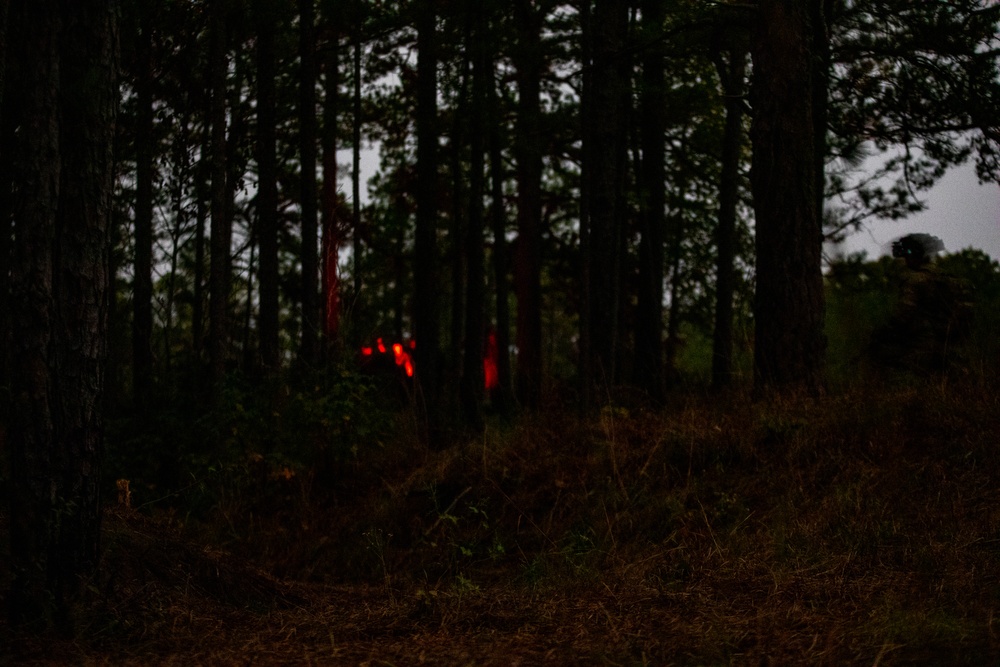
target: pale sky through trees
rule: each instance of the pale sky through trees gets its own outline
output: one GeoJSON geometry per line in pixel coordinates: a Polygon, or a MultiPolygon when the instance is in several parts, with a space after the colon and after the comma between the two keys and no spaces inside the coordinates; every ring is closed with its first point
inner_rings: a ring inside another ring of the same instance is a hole
{"type": "MultiPolygon", "coordinates": [[[[873,260],[890,253],[892,241],[906,234],[916,232],[930,233],[942,239],[949,253],[972,247],[982,250],[996,260],[1000,260],[1000,183],[979,184],[972,161],[950,170],[934,188],[922,196],[928,208],[903,220],[870,220],[861,231],[851,234],[840,247],[828,246],[826,250],[827,257],[863,251],[873,260]]],[[[378,166],[377,150],[365,144],[362,153],[362,179],[361,198],[363,206],[369,202],[367,181],[375,172],[378,166]]],[[[350,150],[338,151],[340,170],[340,191],[350,200],[350,150]]]]}
{"type": "Polygon", "coordinates": [[[850,236],[840,248],[827,247],[827,253],[831,255],[838,251],[845,254],[865,250],[871,260],[890,253],[892,240],[912,232],[930,233],[942,239],[947,253],[952,253],[970,247],[980,249],[996,260],[1000,260],[1000,185],[995,183],[979,184],[973,163],[969,162],[948,172],[936,186],[923,197],[928,208],[901,221],[877,220],[868,222],[866,228],[850,236]]]}

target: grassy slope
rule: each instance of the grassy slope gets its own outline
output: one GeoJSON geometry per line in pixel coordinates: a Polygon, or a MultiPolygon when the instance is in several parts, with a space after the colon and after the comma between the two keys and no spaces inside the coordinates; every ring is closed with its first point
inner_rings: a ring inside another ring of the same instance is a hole
{"type": "Polygon", "coordinates": [[[683,397],[660,413],[611,407],[590,422],[556,411],[510,426],[492,425],[483,437],[440,454],[430,454],[408,441],[360,451],[357,459],[319,478],[304,471],[263,470],[249,486],[229,490],[200,522],[112,509],[106,522],[106,563],[95,585],[88,626],[75,641],[25,639],[0,624],[0,663],[179,664],[498,664],[995,664],[1000,658],[1000,638],[993,614],[1000,603],[1000,452],[1000,399],[987,388],[938,383],[919,386],[865,388],[815,401],[787,399],[756,405],[742,398],[683,397]]]}

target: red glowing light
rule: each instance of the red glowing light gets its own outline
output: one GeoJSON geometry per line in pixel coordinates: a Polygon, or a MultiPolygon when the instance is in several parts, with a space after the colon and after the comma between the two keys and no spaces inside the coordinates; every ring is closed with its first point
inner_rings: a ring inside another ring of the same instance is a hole
{"type": "Polygon", "coordinates": [[[491,330],[487,337],[485,354],[483,360],[484,379],[485,389],[489,391],[499,387],[498,366],[498,351],[495,331],[491,330]]]}
{"type": "MultiPolygon", "coordinates": [[[[383,338],[377,338],[374,346],[363,346],[359,348],[363,357],[371,357],[377,352],[378,354],[387,355],[391,352],[394,363],[397,367],[401,368],[408,378],[414,377],[415,369],[413,361],[412,351],[416,349],[416,343],[413,339],[402,343],[392,343],[388,345],[383,338]]],[[[492,330],[488,335],[483,357],[484,382],[486,391],[494,390],[499,386],[498,367],[498,355],[496,333],[492,330]]]]}

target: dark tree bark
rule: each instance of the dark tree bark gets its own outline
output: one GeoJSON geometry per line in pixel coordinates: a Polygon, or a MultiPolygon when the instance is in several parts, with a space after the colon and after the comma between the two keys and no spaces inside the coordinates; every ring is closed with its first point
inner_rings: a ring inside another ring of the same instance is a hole
{"type": "Polygon", "coordinates": [[[361,291],[362,281],[361,271],[364,249],[362,240],[361,197],[360,177],[361,167],[362,103],[362,77],[361,60],[362,52],[360,27],[356,27],[354,32],[353,65],[353,105],[352,132],[353,140],[352,197],[353,281],[353,299],[357,299],[361,291]]]}
{"type": "MultiPolygon", "coordinates": [[[[196,187],[199,192],[196,214],[194,238],[195,250],[195,260],[192,278],[193,286],[192,325],[192,363],[196,369],[201,369],[204,362],[203,355],[204,350],[205,288],[205,229],[208,216],[208,206],[204,195],[201,191],[208,180],[207,175],[210,171],[208,153],[204,152],[195,171],[200,178],[199,183],[196,187]]],[[[211,143],[206,141],[202,144],[211,143]]]]}
{"type": "Polygon", "coordinates": [[[753,156],[751,179],[756,217],[755,388],[759,391],[784,388],[803,388],[815,393],[822,390],[824,346],[823,329],[824,301],[821,268],[822,229],[818,213],[816,188],[820,182],[814,109],[816,80],[813,60],[817,52],[814,25],[816,0],[761,0],[751,42],[754,71],[752,95],[754,118],[751,133],[753,156]]]}
{"type": "Polygon", "coordinates": [[[507,226],[507,217],[504,194],[505,169],[503,164],[500,107],[495,84],[494,65],[491,61],[486,82],[490,113],[489,138],[491,193],[490,216],[493,240],[492,260],[495,285],[496,311],[497,386],[491,397],[492,404],[503,417],[510,417],[515,405],[510,354],[509,269],[509,252],[506,238],[507,226]]]}
{"type": "Polygon", "coordinates": [[[113,176],[112,149],[117,98],[117,15],[113,2],[38,0],[26,8],[21,69],[25,76],[23,142],[19,160],[19,185],[12,309],[20,330],[15,338],[14,407],[9,443],[11,450],[11,563],[13,576],[9,600],[11,621],[42,629],[54,625],[65,631],[73,631],[73,607],[96,569],[99,553],[102,416],[109,294],[109,237],[113,176]]]}
{"type": "Polygon", "coordinates": [[[219,397],[226,374],[226,359],[229,337],[229,304],[231,273],[231,220],[227,214],[228,189],[227,184],[226,97],[227,63],[227,32],[226,27],[228,0],[213,0],[210,6],[211,15],[209,64],[211,96],[211,208],[209,295],[209,355],[211,384],[214,400],[219,397]]]}
{"type": "Polygon", "coordinates": [[[518,111],[515,142],[518,190],[518,207],[517,220],[518,236],[514,260],[514,280],[517,297],[516,331],[518,353],[516,375],[517,396],[522,406],[530,410],[537,409],[541,396],[542,378],[541,275],[542,139],[540,94],[543,59],[541,36],[543,10],[528,0],[519,0],[513,5],[517,28],[517,41],[514,52],[518,92],[518,111]]]}
{"type": "Polygon", "coordinates": [[[665,168],[666,96],[663,53],[660,38],[666,13],[663,0],[644,0],[642,7],[642,27],[646,49],[642,65],[640,112],[642,155],[639,184],[641,237],[639,248],[639,287],[636,318],[635,365],[637,384],[655,401],[663,398],[663,330],[664,234],[666,197],[665,168]]]}
{"type": "Polygon", "coordinates": [[[732,378],[733,301],[736,285],[736,276],[734,266],[736,251],[736,234],[740,157],[743,144],[743,102],[746,56],[744,51],[736,49],[717,59],[717,69],[722,82],[726,113],[722,150],[718,221],[716,236],[717,248],[717,269],[715,319],[713,339],[712,386],[719,389],[730,385],[732,378]]]}
{"type": "Polygon", "coordinates": [[[486,78],[493,75],[486,47],[486,11],[483,0],[478,0],[470,9],[474,14],[468,49],[472,56],[473,73],[470,115],[470,154],[469,209],[465,253],[467,261],[467,298],[461,395],[466,425],[477,432],[483,428],[482,407],[484,396],[484,379],[483,356],[485,345],[485,326],[484,207],[485,178],[486,78]]]}
{"type": "Polygon", "coordinates": [[[418,39],[416,132],[417,136],[417,166],[416,221],[414,259],[415,298],[414,303],[414,327],[417,346],[415,352],[418,405],[423,414],[425,432],[423,438],[432,448],[444,445],[441,432],[440,397],[440,333],[437,226],[438,200],[437,59],[436,9],[434,0],[422,0],[419,4],[417,18],[418,39]]]}
{"type": "Polygon", "coordinates": [[[320,316],[319,291],[317,191],[316,182],[317,144],[316,104],[315,85],[316,80],[315,29],[315,0],[299,0],[300,26],[299,40],[300,78],[299,128],[301,169],[301,226],[302,242],[301,257],[302,283],[302,334],[299,361],[309,365],[315,364],[318,358],[319,320],[320,316]]]}
{"type": "Polygon", "coordinates": [[[252,377],[260,368],[259,348],[254,348],[253,326],[254,302],[254,271],[257,261],[256,256],[259,245],[255,225],[251,223],[250,227],[249,252],[244,303],[242,338],[243,359],[242,364],[243,372],[252,377]]]}
{"type": "Polygon", "coordinates": [[[329,353],[338,341],[340,322],[340,279],[338,271],[338,258],[341,245],[341,223],[338,217],[337,170],[337,126],[339,110],[339,85],[340,81],[339,62],[339,29],[333,3],[327,3],[324,17],[330,36],[324,63],[324,98],[322,139],[322,177],[321,196],[322,276],[324,349],[329,353]]]}
{"type": "Polygon", "coordinates": [[[174,142],[173,159],[173,186],[171,194],[174,223],[171,230],[171,247],[167,280],[167,289],[165,314],[162,339],[163,355],[161,368],[166,375],[171,375],[173,360],[172,348],[175,318],[175,307],[177,296],[178,269],[182,251],[184,232],[188,222],[185,201],[189,183],[190,159],[190,127],[189,114],[186,105],[178,120],[178,139],[174,142]]]}
{"type": "MultiPolygon", "coordinates": [[[[10,102],[14,76],[9,76],[7,71],[8,53],[13,50],[13,43],[7,39],[10,16],[8,0],[1,0],[0,5],[0,386],[9,386],[11,319],[9,308],[10,272],[12,259],[11,252],[13,238],[12,222],[14,159],[12,154],[15,128],[15,105],[10,102]]],[[[0,420],[0,441],[2,441],[5,423],[0,420]]]]}
{"type": "Polygon", "coordinates": [[[589,170],[588,185],[590,189],[590,338],[592,349],[592,384],[605,388],[616,381],[620,283],[626,162],[626,116],[628,97],[629,68],[625,50],[629,3],[625,0],[598,0],[593,19],[593,74],[588,124],[584,130],[585,140],[590,142],[593,159],[589,170]]]}
{"type": "MultiPolygon", "coordinates": [[[[446,347],[452,350],[462,350],[465,324],[467,269],[466,242],[469,194],[466,184],[466,160],[468,116],[470,112],[468,91],[471,74],[471,53],[468,45],[462,52],[458,88],[452,122],[448,154],[451,179],[451,212],[448,236],[451,253],[451,296],[450,333],[446,347]]],[[[461,353],[445,355],[443,371],[446,385],[455,378],[459,377],[462,371],[461,353]]],[[[465,15],[469,17],[469,9],[464,9],[465,15]]]]}
{"type": "Polygon", "coordinates": [[[829,92],[831,72],[831,57],[828,21],[832,20],[836,0],[813,0],[810,4],[810,17],[812,29],[813,48],[812,67],[812,112],[814,132],[814,160],[816,164],[814,175],[816,179],[815,196],[816,214],[822,229],[824,214],[826,187],[825,170],[828,148],[827,136],[829,113],[829,92]]]}
{"type": "Polygon", "coordinates": [[[153,318],[152,299],[153,203],[154,169],[153,122],[152,22],[149,7],[139,6],[140,15],[135,45],[137,110],[135,131],[136,153],[136,190],[134,228],[135,253],[134,258],[132,350],[133,359],[132,376],[133,402],[138,412],[144,412],[149,404],[153,370],[152,339],[153,318]]]}
{"type": "Polygon", "coordinates": [[[56,510],[46,487],[57,478],[54,390],[49,367],[49,347],[55,335],[54,288],[54,247],[60,176],[58,109],[59,81],[59,42],[62,20],[56,0],[36,2],[27,9],[22,33],[23,50],[19,55],[25,84],[22,94],[23,123],[21,129],[19,187],[25,189],[16,209],[16,239],[11,281],[12,292],[11,309],[12,321],[18,322],[18,333],[14,338],[12,381],[16,388],[10,426],[11,503],[10,512],[11,569],[12,573],[9,608],[12,623],[29,622],[50,623],[55,612],[46,591],[58,582],[50,581],[48,561],[58,562],[54,544],[61,538],[46,522],[56,510]]]}
{"type": "Polygon", "coordinates": [[[3,109],[5,97],[5,92],[7,69],[8,40],[9,0],[0,0],[0,109],[3,109]]]}
{"type": "Polygon", "coordinates": [[[593,54],[594,48],[592,0],[586,0],[580,4],[582,72],[581,76],[580,131],[582,137],[579,211],[580,239],[580,285],[578,382],[580,391],[579,406],[582,412],[589,411],[594,404],[593,387],[594,370],[593,361],[593,342],[591,338],[591,314],[592,300],[591,290],[592,260],[591,227],[591,186],[594,164],[593,141],[591,137],[593,97],[593,54]]]}
{"type": "Polygon", "coordinates": [[[277,18],[269,0],[260,0],[256,3],[257,31],[257,157],[259,174],[258,183],[257,208],[258,215],[257,232],[260,247],[259,264],[259,330],[261,363],[268,372],[275,372],[280,366],[279,325],[279,285],[277,193],[276,118],[276,96],[275,23],[277,18]]]}
{"type": "MultiPolygon", "coordinates": [[[[202,114],[203,127],[199,150],[200,157],[195,171],[196,175],[195,191],[197,200],[195,217],[194,248],[195,259],[193,270],[192,341],[192,363],[197,377],[202,377],[205,345],[205,302],[206,268],[205,264],[206,228],[212,196],[210,185],[212,170],[212,135],[211,131],[212,117],[212,95],[204,95],[202,114]]],[[[204,76],[206,88],[210,87],[211,67],[207,66],[204,70],[204,76]]]]}

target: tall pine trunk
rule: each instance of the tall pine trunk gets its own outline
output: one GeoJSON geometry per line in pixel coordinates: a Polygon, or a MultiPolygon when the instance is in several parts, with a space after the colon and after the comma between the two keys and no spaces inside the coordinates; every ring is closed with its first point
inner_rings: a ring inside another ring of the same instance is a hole
{"type": "Polygon", "coordinates": [[[718,390],[731,384],[733,369],[733,324],[734,310],[733,303],[736,284],[736,276],[734,264],[736,252],[736,230],[740,158],[743,145],[743,92],[745,75],[746,53],[740,49],[728,50],[725,59],[721,55],[717,60],[717,70],[722,82],[726,114],[722,150],[718,220],[716,235],[717,252],[715,321],[713,335],[712,386],[718,390]]]}
{"type": "Polygon", "coordinates": [[[414,302],[414,328],[416,343],[416,375],[418,390],[418,408],[423,416],[424,439],[432,448],[444,445],[441,431],[442,419],[440,413],[440,309],[439,302],[437,224],[438,207],[437,50],[435,0],[423,0],[418,4],[417,25],[418,37],[416,130],[417,136],[417,167],[416,220],[414,258],[415,297],[414,302]]]}
{"type": "Polygon", "coordinates": [[[40,630],[53,625],[72,632],[74,603],[85,589],[98,564],[100,541],[100,474],[103,433],[102,415],[110,285],[108,269],[113,173],[112,150],[117,99],[117,15],[113,2],[85,0],[69,4],[39,0],[26,8],[23,59],[25,71],[23,142],[19,162],[19,185],[12,309],[20,330],[15,342],[14,406],[11,430],[11,567],[13,574],[9,602],[11,620],[40,630]]]}
{"type": "Polygon", "coordinates": [[[279,284],[277,197],[276,116],[276,99],[275,16],[271,9],[273,4],[268,0],[259,0],[256,4],[257,24],[257,159],[259,172],[257,202],[258,223],[257,228],[260,249],[259,262],[259,318],[260,360],[267,372],[275,372],[280,366],[279,325],[279,284]]]}
{"type": "Polygon", "coordinates": [[[592,261],[591,240],[591,186],[594,163],[593,141],[590,135],[592,126],[594,29],[593,24],[592,0],[585,0],[580,7],[582,69],[580,111],[581,161],[579,210],[580,260],[579,282],[580,286],[578,382],[580,389],[579,406],[582,411],[588,411],[594,403],[593,380],[594,376],[593,353],[593,342],[591,338],[591,314],[592,300],[591,289],[592,261]]]}
{"type": "MultiPolygon", "coordinates": [[[[448,233],[451,271],[451,293],[450,332],[446,347],[454,352],[443,357],[445,386],[451,385],[460,375],[462,370],[461,354],[465,323],[467,269],[466,242],[469,195],[466,185],[465,154],[467,147],[467,132],[469,109],[469,84],[471,73],[471,53],[468,47],[462,50],[462,61],[457,75],[459,79],[451,128],[448,153],[451,182],[451,206],[450,225],[448,233]]],[[[466,37],[470,28],[466,24],[466,37]]]]}
{"type": "Polygon", "coordinates": [[[510,354],[509,263],[509,251],[506,237],[507,229],[507,217],[504,193],[505,169],[503,164],[500,108],[495,82],[494,65],[491,58],[488,75],[485,82],[488,89],[486,94],[489,102],[489,149],[491,193],[490,219],[493,242],[492,265],[495,285],[496,315],[497,385],[491,397],[494,406],[500,414],[506,417],[512,413],[515,403],[513,389],[512,367],[510,354]]]}
{"type": "Polygon", "coordinates": [[[134,245],[132,351],[133,360],[132,377],[133,401],[138,412],[145,412],[149,402],[153,370],[152,339],[153,316],[152,307],[153,195],[154,162],[153,125],[152,21],[149,7],[139,7],[140,15],[136,43],[136,99],[137,107],[135,132],[136,154],[136,188],[134,230],[134,245]]]}
{"type": "Polygon", "coordinates": [[[518,0],[514,7],[517,30],[517,42],[514,52],[518,91],[518,113],[515,142],[518,190],[517,230],[518,236],[514,260],[514,278],[517,297],[516,334],[518,352],[516,374],[517,395],[522,407],[536,409],[540,403],[542,383],[541,270],[542,142],[540,92],[543,61],[541,38],[542,17],[539,8],[527,0],[518,0]]]}
{"type": "Polygon", "coordinates": [[[653,400],[661,400],[663,393],[663,366],[664,234],[666,193],[665,180],[665,165],[666,99],[664,61],[660,38],[666,12],[663,0],[644,0],[642,7],[642,26],[645,43],[649,44],[643,58],[640,105],[642,157],[639,181],[641,238],[639,249],[639,287],[636,320],[635,365],[637,383],[653,400]]]}
{"type": "Polygon", "coordinates": [[[339,29],[331,7],[324,17],[330,36],[326,56],[323,65],[325,75],[324,82],[324,102],[322,136],[322,179],[320,205],[322,264],[321,271],[322,281],[324,350],[330,353],[338,342],[340,325],[341,289],[338,265],[342,224],[338,217],[337,168],[337,125],[339,109],[339,29]]]}
{"type": "Polygon", "coordinates": [[[815,393],[822,390],[824,347],[823,327],[824,299],[821,269],[822,228],[817,204],[821,162],[816,157],[817,140],[814,113],[816,79],[813,60],[817,53],[815,21],[822,15],[813,6],[820,0],[761,0],[751,42],[754,71],[752,95],[754,119],[751,131],[753,154],[751,178],[756,218],[755,389],[803,388],[815,393]]]}
{"type": "MultiPolygon", "coordinates": [[[[212,195],[210,184],[212,169],[211,149],[212,145],[211,121],[212,115],[212,95],[204,95],[202,114],[202,134],[199,149],[200,156],[195,171],[196,182],[194,188],[197,200],[195,217],[194,246],[192,325],[192,364],[197,380],[202,380],[205,346],[205,298],[206,276],[205,256],[206,244],[206,224],[208,220],[212,195]]],[[[203,74],[207,88],[211,85],[211,67],[207,66],[203,74]]]]}
{"type": "Polygon", "coordinates": [[[591,142],[590,152],[593,157],[587,181],[590,192],[589,268],[590,272],[590,336],[592,377],[589,381],[599,388],[606,388],[616,382],[621,260],[623,236],[624,194],[626,163],[626,117],[628,97],[629,69],[625,48],[629,3],[624,0],[598,0],[593,19],[593,70],[588,124],[584,131],[585,141],[591,142]]]}
{"type": "Polygon", "coordinates": [[[316,175],[317,153],[315,35],[315,0],[299,0],[300,26],[299,42],[300,72],[299,130],[301,170],[301,216],[302,326],[301,345],[299,353],[299,361],[311,366],[317,361],[320,311],[318,284],[319,273],[317,240],[318,228],[316,175]]]}
{"type": "Polygon", "coordinates": [[[473,73],[470,115],[470,155],[469,210],[465,253],[467,261],[467,297],[461,394],[466,425],[477,431],[482,429],[482,407],[484,392],[483,354],[485,345],[485,306],[484,227],[485,151],[486,77],[493,75],[486,48],[486,14],[483,0],[479,0],[471,6],[473,27],[469,34],[468,48],[472,55],[473,73]]]}
{"type": "MultiPolygon", "coordinates": [[[[0,386],[9,386],[11,319],[9,308],[10,273],[12,260],[11,251],[13,241],[12,214],[13,199],[14,157],[12,153],[16,128],[15,111],[21,105],[12,103],[11,92],[16,84],[17,73],[8,73],[6,65],[9,52],[13,50],[13,43],[8,38],[8,28],[10,17],[8,0],[1,0],[0,5],[0,386]]],[[[0,420],[0,441],[2,441],[5,423],[0,420]]]]}
{"type": "Polygon", "coordinates": [[[18,187],[23,190],[16,207],[15,243],[11,274],[11,320],[18,322],[18,335],[12,338],[12,385],[16,387],[9,434],[11,477],[10,538],[12,576],[9,607],[12,623],[51,623],[55,612],[48,590],[59,583],[50,580],[50,562],[58,563],[57,544],[60,535],[46,522],[57,512],[48,486],[62,486],[57,470],[54,381],[49,370],[50,346],[58,343],[53,299],[55,266],[54,247],[60,178],[58,107],[59,83],[59,43],[62,20],[55,1],[40,1],[26,8],[25,25],[21,27],[24,86],[21,103],[24,115],[21,132],[18,187]]]}
{"type": "Polygon", "coordinates": [[[209,356],[211,384],[214,402],[219,399],[226,374],[227,351],[229,340],[229,306],[231,251],[231,220],[227,213],[227,143],[226,139],[227,21],[228,0],[213,0],[211,4],[210,52],[211,122],[211,208],[209,291],[209,356]]]}
{"type": "Polygon", "coordinates": [[[352,163],[352,195],[353,285],[352,299],[356,301],[360,293],[362,282],[361,272],[364,249],[362,241],[361,194],[360,188],[362,124],[362,82],[361,59],[362,53],[360,28],[356,27],[354,35],[353,62],[353,103],[352,126],[353,146],[352,163]]]}

